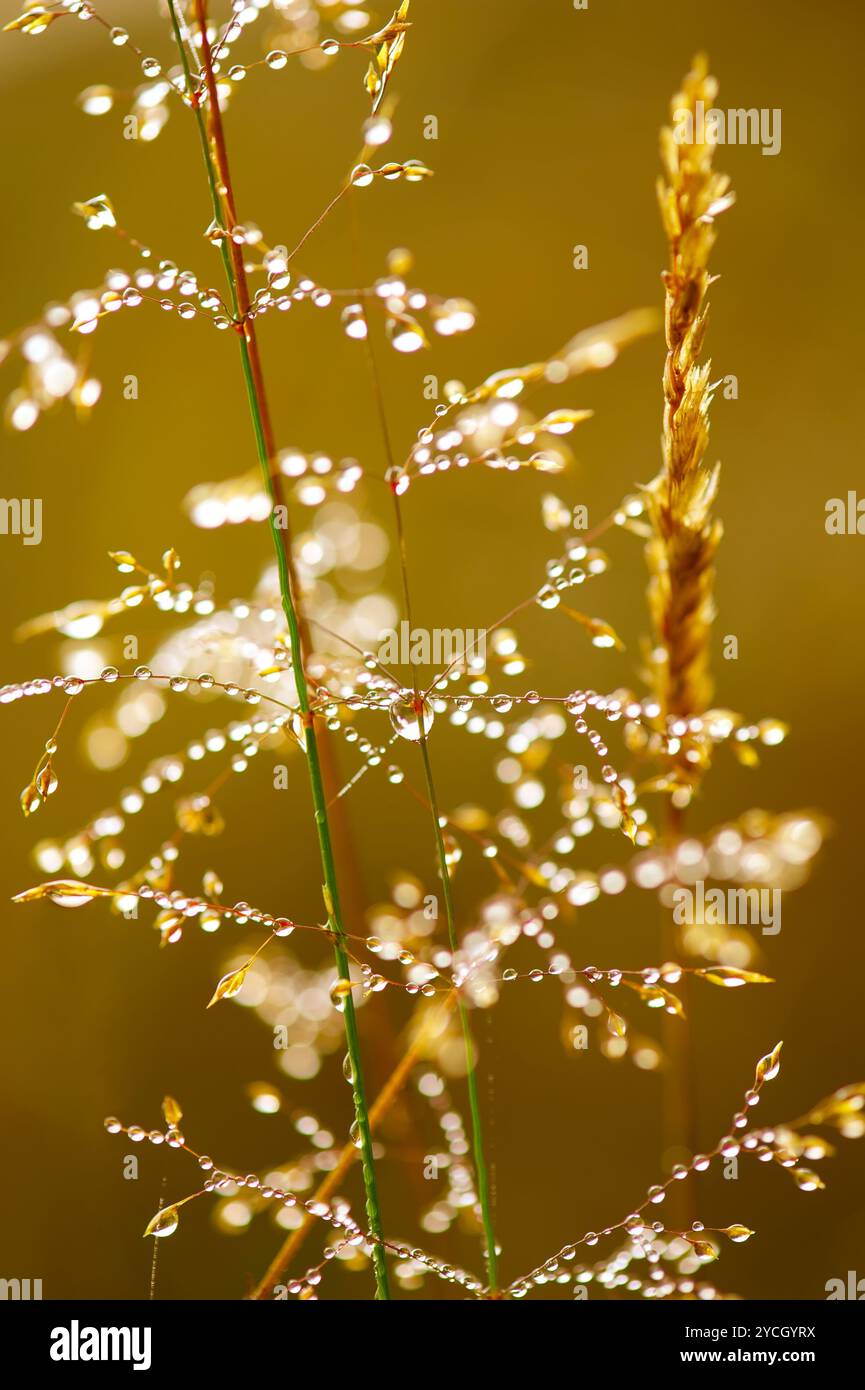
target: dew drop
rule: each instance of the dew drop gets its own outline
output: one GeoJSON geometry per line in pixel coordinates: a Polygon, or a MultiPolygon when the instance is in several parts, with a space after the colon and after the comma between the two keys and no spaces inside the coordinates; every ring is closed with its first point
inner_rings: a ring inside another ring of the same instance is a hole
{"type": "Polygon", "coordinates": [[[76,908],[92,902],[97,895],[89,893],[84,890],[80,891],[68,891],[76,886],[71,883],[67,887],[67,891],[63,891],[63,885],[57,884],[57,891],[50,892],[48,896],[52,902],[59,906],[69,908],[76,908]]]}
{"type": "Polygon", "coordinates": [[[341,1013],[345,1011],[347,1000],[351,997],[352,983],[349,979],[339,978],[332,985],[330,991],[330,998],[333,1005],[336,1010],[341,1013]]]}
{"type": "Polygon", "coordinates": [[[552,585],[546,584],[537,592],[536,601],[541,608],[549,610],[557,607],[560,602],[560,595],[552,585]]]}
{"type": "Polygon", "coordinates": [[[36,788],[40,796],[44,799],[56,791],[58,784],[58,780],[53,770],[52,764],[49,762],[41,770],[37,776],[35,782],[36,788]]]}
{"type": "Polygon", "coordinates": [[[393,728],[399,736],[409,741],[418,742],[430,732],[434,719],[433,711],[428,701],[413,694],[400,694],[390,703],[389,714],[393,728]]]}
{"type": "Polygon", "coordinates": [[[178,1212],[176,1206],[168,1206],[156,1215],[149,1224],[144,1235],[151,1235],[158,1238],[169,1236],[175,1232],[179,1224],[178,1212]]]}
{"type": "Polygon", "coordinates": [[[385,327],[388,338],[394,348],[401,353],[408,354],[416,352],[426,346],[426,339],[420,324],[408,316],[402,315],[387,319],[385,327]]]}

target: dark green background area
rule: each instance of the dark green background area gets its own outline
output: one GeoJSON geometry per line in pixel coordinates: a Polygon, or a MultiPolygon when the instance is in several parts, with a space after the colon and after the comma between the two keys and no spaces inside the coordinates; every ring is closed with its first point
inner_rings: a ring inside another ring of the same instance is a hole
{"type": "MultiPolygon", "coordinates": [[[[783,931],[764,946],[774,988],[691,992],[701,1146],[723,1133],[760,1055],[785,1038],[784,1068],[760,1107],[767,1121],[786,1119],[865,1070],[861,1016],[861,538],[825,535],[825,501],[861,484],[861,5],[853,3],[592,0],[584,13],[564,0],[413,0],[413,27],[395,77],[396,133],[384,157],[428,159],[436,178],[421,185],[381,184],[357,193],[364,282],[380,274],[391,246],[412,247],[420,285],[476,303],[478,327],[420,360],[381,351],[388,418],[400,456],[429,416],[422,375],[477,381],[492,370],[545,357],[581,327],[660,298],[665,250],[654,199],[658,128],[694,50],[707,48],[725,106],[782,108],[783,150],[772,160],[752,146],[719,151],[739,198],[720,223],[709,342],[716,375],[737,375],[741,397],[714,405],[711,452],[723,462],[716,640],[719,703],[789,720],[794,734],[755,774],[721,757],[690,823],[704,829],[749,807],[825,809],[835,830],[811,884],[785,901],[783,931]],[[739,635],[739,662],[720,661],[723,633],[739,635]],[[589,270],[571,268],[575,243],[589,247],[589,270]],[[439,120],[438,142],[422,139],[427,114],[439,120]]],[[[153,932],[93,907],[77,915],[43,907],[2,910],[0,1276],[42,1278],[46,1297],[144,1297],[152,1248],[139,1237],[165,1186],[169,1200],[194,1189],[197,1173],[186,1156],[141,1147],[139,1182],[122,1180],[124,1141],[103,1134],[106,1113],[156,1126],[165,1090],[182,1099],[189,1142],[246,1171],[266,1171],[296,1146],[287,1116],[255,1116],[243,1096],[247,1081],[277,1079],[268,1030],[243,1009],[201,1007],[224,965],[226,934],[159,953],[153,932]]],[[[233,341],[145,306],[102,325],[91,341],[105,396],[85,427],[62,408],[27,435],[0,437],[3,495],[44,498],[42,547],[1,537],[3,680],[53,672],[58,658],[49,638],[22,648],[10,636],[24,618],[116,588],[106,550],[126,547],[150,561],[175,544],[189,579],[212,570],[223,595],[250,592],[271,552],[262,527],[196,532],[179,507],[192,484],[241,472],[255,461],[233,341]],[[138,375],[140,400],[123,400],[122,378],[138,375]]],[[[193,124],[178,108],[154,145],[123,141],[120,112],[92,121],[75,108],[75,93],[92,82],[133,85],[134,67],[94,25],[65,21],[37,40],[6,34],[0,43],[2,332],[129,259],[108,233],[91,234],[67,211],[73,201],[107,191],[124,225],[158,251],[217,283],[217,255],[200,236],[210,216],[193,124]]],[[[514,986],[478,1028],[504,1278],[518,1276],[582,1231],[621,1218],[661,1174],[660,1077],[562,1049],[557,985],[514,986]]],[[[419,624],[480,627],[533,589],[557,543],[539,523],[544,478],[477,471],[424,481],[406,497],[407,542],[419,624]]],[[[330,199],[356,152],[366,109],[360,54],[344,53],[326,73],[255,71],[238,91],[227,120],[240,214],[291,245],[330,199]]],[[[825,1281],[865,1267],[862,1148],[843,1144],[821,1194],[799,1194],[785,1174],[743,1162],[738,1183],[704,1180],[699,1211],[708,1225],[747,1224],[758,1238],[724,1250],[717,1283],[751,1297],[823,1298],[825,1281]]],[[[261,343],[280,443],[384,465],[362,353],[328,314],[297,310],[262,322],[261,343]]],[[[550,398],[597,411],[575,440],[576,468],[552,488],[598,517],[658,467],[661,338],[630,348],[614,368],[550,398]]],[[[236,782],[223,802],[229,824],[215,857],[232,894],[308,919],[321,905],[305,783],[276,797],[263,765],[236,782]]],[[[93,774],[66,740],[61,794],[26,825],[15,804],[58,707],[47,698],[0,709],[1,900],[37,879],[28,857],[35,838],[67,832],[113,800],[130,773],[93,774]]],[[[640,543],[621,535],[591,601],[627,641],[624,654],[593,653],[560,615],[531,612],[520,628],[538,689],[630,683],[647,623],[640,543]]],[[[217,1234],[201,1201],[161,1250],[160,1297],[238,1297],[261,1272],[279,1240],[266,1218],[234,1240],[217,1234]]],[[[371,776],[347,802],[369,904],[385,896],[389,869],[400,865],[434,885],[431,837],[419,807],[371,776]]],[[[650,898],[632,893],[583,913],[562,939],[576,961],[632,967],[657,958],[657,913],[650,898]]],[[[499,803],[491,749],[440,723],[433,744],[442,804],[499,803]]],[[[354,282],[349,214],[342,205],[306,247],[301,263],[325,285],[354,282]]],[[[403,1162],[385,1159],[380,1177],[387,1232],[415,1243],[415,1185],[403,1162]]],[[[332,1065],[315,1084],[282,1087],[341,1136],[349,1125],[349,1092],[332,1065]]],[[[133,28],[142,47],[173,63],[167,27],[150,0],[105,0],[106,15],[133,28]]],[[[137,760],[184,745],[198,716],[178,701],[137,760]]],[[[136,863],[167,833],[165,797],[135,827],[129,862],[136,863]]],[[[461,929],[490,881],[482,866],[467,865],[455,882],[461,929]]],[[[461,1233],[422,1241],[455,1263],[479,1267],[476,1241],[461,1233]]],[[[361,1016],[373,1093],[391,1064],[367,1010],[361,1016]]],[[[596,836],[584,846],[590,865],[625,859],[626,842],[596,836]]],[[[372,1278],[333,1272],[322,1293],[370,1296],[372,1278]]],[[[134,619],[145,657],[167,624],[143,610],[134,619]]],[[[369,493],[368,506],[389,529],[387,496],[369,493]]],[[[406,1004],[375,997],[397,1029],[406,1004]]],[[[362,1210],[357,1172],[345,1191],[362,1210]]]]}

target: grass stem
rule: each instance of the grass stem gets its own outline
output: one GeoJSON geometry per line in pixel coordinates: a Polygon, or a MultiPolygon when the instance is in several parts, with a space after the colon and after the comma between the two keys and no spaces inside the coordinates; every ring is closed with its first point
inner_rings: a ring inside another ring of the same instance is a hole
{"type": "MultiPolygon", "coordinates": [[[[456,1001],[456,990],[445,997],[441,1006],[420,1028],[369,1108],[370,1129],[375,1130],[391,1109],[416,1066],[422,1061],[439,1022],[456,1001]]],[[[271,1263],[250,1296],[254,1300],[265,1299],[298,1253],[309,1234],[317,1226],[317,1218],[307,1211],[301,1224],[287,1236],[271,1263]]],[[[358,1152],[353,1143],[345,1146],[336,1164],[315,1191],[313,1201],[326,1202],[339,1188],[344,1178],[358,1158],[358,1152]]]]}
{"type": "MultiPolygon", "coordinates": [[[[488,1283],[491,1292],[497,1292],[497,1250],[493,1224],[490,1186],[484,1148],[475,1059],[475,1048],[468,1013],[462,1000],[458,998],[458,1011],[464,1040],[467,1072],[466,1077],[472,1128],[472,1143],[478,1186],[478,1195],[486,1244],[486,1258],[488,1283]]],[[[428,797],[431,807],[436,839],[437,852],[451,953],[455,955],[458,949],[453,898],[426,735],[423,732],[420,742],[428,797]]]]}
{"type": "MultiPolygon", "coordinates": [[[[254,324],[249,315],[250,304],[242,251],[227,234],[237,222],[231,178],[207,31],[206,0],[194,0],[194,10],[201,37],[201,61],[208,101],[208,122],[202,115],[200,95],[194,83],[174,0],[170,2],[171,17],[202,146],[217,228],[222,232],[220,247],[238,330],[241,361],[258,456],[271,500],[270,523],[279,576],[281,598],[289,636],[292,666],[305,733],[306,756],[323,877],[328,923],[333,935],[336,967],[340,979],[350,979],[337,874],[329,823],[325,788],[305,673],[305,646],[299,602],[299,587],[292,559],[288,527],[278,525],[277,515],[286,516],[281,479],[274,466],[276,452],[254,324]]],[[[370,1231],[377,1239],[371,1247],[378,1299],[390,1297],[378,1196],[370,1121],[365,1093],[359,1035],[351,992],[344,999],[344,1021],[370,1231]]]]}
{"type": "MultiPolygon", "coordinates": [[[[458,997],[458,1009],[465,1045],[467,1086],[472,1130],[472,1145],[486,1248],[485,1253],[489,1288],[492,1293],[497,1291],[497,1250],[493,1224],[490,1186],[484,1149],[475,1060],[475,1048],[467,1010],[458,997]]],[[[423,718],[423,700],[413,663],[414,694],[418,715],[421,748],[428,799],[434,828],[437,859],[442,886],[451,951],[454,955],[458,948],[454,906],[436,793],[423,718]]],[[[399,495],[391,488],[393,501],[404,609],[409,628],[414,628],[405,533],[399,495]]],[[[393,468],[395,462],[376,357],[368,331],[364,339],[373,389],[389,470],[393,468]]],[[[355,246],[357,249],[357,225],[354,221],[355,246]]]]}

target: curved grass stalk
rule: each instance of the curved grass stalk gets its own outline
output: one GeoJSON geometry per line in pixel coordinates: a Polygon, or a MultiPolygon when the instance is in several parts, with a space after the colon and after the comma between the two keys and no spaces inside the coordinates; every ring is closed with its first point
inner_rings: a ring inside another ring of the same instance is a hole
{"type": "MultiPolygon", "coordinates": [[[[445,998],[434,1016],[435,1022],[420,1028],[369,1109],[370,1129],[375,1130],[393,1106],[414,1069],[423,1058],[429,1039],[439,1019],[451,1009],[456,1001],[456,991],[452,991],[445,998]]],[[[264,1300],[302,1247],[307,1236],[316,1224],[317,1218],[308,1212],[300,1225],[287,1236],[268,1268],[255,1287],[250,1296],[252,1300],[264,1300]]],[[[345,1146],[336,1165],[324,1179],[314,1193],[314,1202],[326,1202],[338,1189],[343,1179],[358,1158],[358,1152],[353,1143],[345,1146]]]]}
{"type": "MultiPolygon", "coordinates": [[[[458,996],[458,1010],[464,1041],[466,1061],[466,1078],[472,1129],[472,1147],[478,1186],[478,1194],[486,1247],[485,1255],[489,1288],[493,1294],[497,1291],[497,1250],[492,1215],[490,1185],[485,1154],[475,1061],[475,1049],[468,1012],[458,996]]],[[[436,792],[423,717],[424,704],[413,667],[414,690],[427,795],[434,829],[437,859],[444,900],[449,942],[452,954],[458,951],[455,912],[436,792]]],[[[405,609],[410,629],[413,625],[405,537],[399,495],[392,489],[398,542],[399,561],[405,609]]],[[[393,461],[375,358],[367,336],[367,348],[388,458],[393,461]]]]}
{"type": "MultiPolygon", "coordinates": [[[[483,1141],[482,1124],[476,1074],[474,1043],[467,1011],[458,995],[458,1009],[465,1047],[467,1088],[472,1129],[472,1147],[478,1186],[478,1194],[485,1240],[485,1258],[490,1292],[496,1293],[498,1285],[497,1270],[497,1250],[493,1224],[490,1185],[483,1141]]],[[[444,900],[449,942],[453,954],[458,948],[455,914],[436,793],[423,718],[423,700],[412,662],[412,671],[427,795],[435,833],[436,853],[444,900]]],[[[377,412],[389,470],[395,463],[377,363],[368,331],[364,340],[377,412]]],[[[399,494],[392,489],[401,581],[405,611],[410,629],[413,625],[405,536],[399,494]]],[[[367,303],[364,295],[363,302],[368,323],[367,303]]],[[[357,243],[357,226],[354,222],[353,231],[357,243]]]]}
{"type": "MultiPolygon", "coordinates": [[[[458,1011],[464,1040],[467,1069],[466,1077],[472,1128],[472,1143],[478,1186],[478,1195],[486,1244],[485,1258],[490,1292],[495,1293],[498,1287],[497,1270],[497,1249],[492,1217],[491,1192],[483,1142],[483,1136],[474,1053],[474,1044],[468,1013],[462,1000],[458,997],[458,1011]]],[[[455,954],[458,948],[453,900],[435,788],[426,737],[424,732],[420,740],[428,797],[431,807],[436,839],[437,851],[451,952],[455,954]]]]}
{"type": "MultiPolygon", "coordinates": [[[[248,314],[250,304],[242,252],[230,239],[225,214],[236,224],[232,186],[207,32],[206,0],[194,0],[194,11],[202,42],[202,70],[208,95],[209,132],[201,109],[174,0],[170,2],[171,18],[187,85],[188,98],[195,115],[209,183],[215,223],[222,233],[220,247],[234,314],[238,324],[241,361],[258,456],[271,500],[270,525],[278,569],[282,604],[289,634],[292,667],[305,729],[306,755],[324,883],[323,891],[339,979],[350,979],[337,875],[328,816],[326,795],[304,667],[304,641],[298,600],[299,592],[287,528],[278,526],[276,509],[285,507],[280,476],[272,467],[276,452],[254,326],[248,314]]],[[[357,1019],[350,990],[344,998],[344,1019],[370,1232],[381,1240],[383,1236],[369,1114],[366,1100],[357,1019]]],[[[378,1299],[390,1298],[384,1249],[378,1240],[371,1247],[378,1299]]]]}

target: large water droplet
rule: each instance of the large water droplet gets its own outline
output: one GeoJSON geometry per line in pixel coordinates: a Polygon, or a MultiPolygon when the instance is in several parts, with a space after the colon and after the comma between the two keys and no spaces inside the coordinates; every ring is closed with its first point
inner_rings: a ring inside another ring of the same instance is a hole
{"type": "Polygon", "coordinates": [[[179,1218],[176,1206],[169,1206],[160,1211],[151,1221],[143,1234],[158,1237],[169,1236],[175,1232],[179,1223],[179,1218]]]}
{"type": "Polygon", "coordinates": [[[389,711],[391,722],[397,734],[407,740],[417,742],[430,732],[434,718],[433,711],[428,701],[413,694],[402,693],[392,701],[389,711]]]}
{"type": "Polygon", "coordinates": [[[333,1005],[337,1011],[341,1013],[345,1011],[347,1000],[351,997],[352,984],[351,980],[344,978],[338,978],[331,987],[330,992],[330,998],[333,1005]]]}

